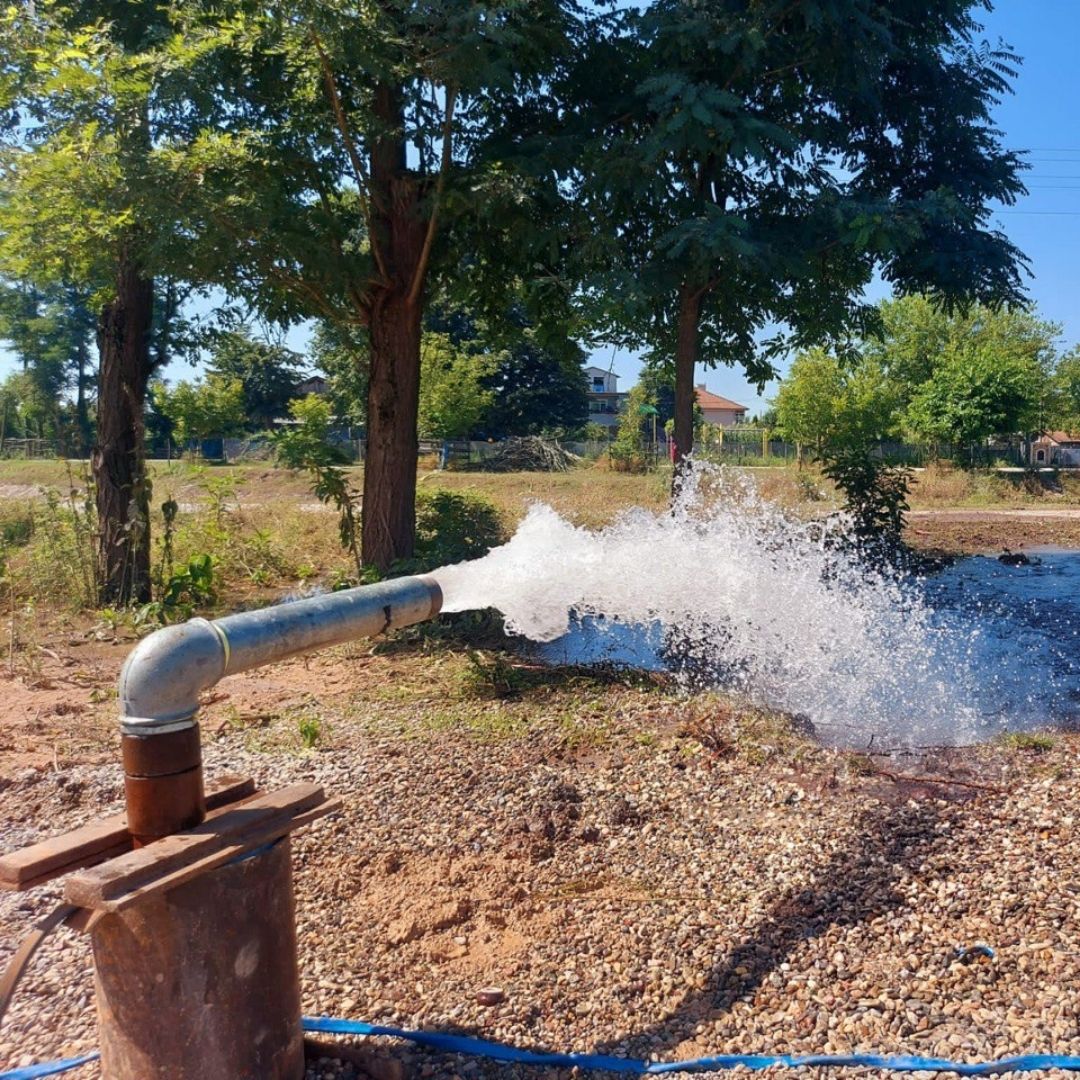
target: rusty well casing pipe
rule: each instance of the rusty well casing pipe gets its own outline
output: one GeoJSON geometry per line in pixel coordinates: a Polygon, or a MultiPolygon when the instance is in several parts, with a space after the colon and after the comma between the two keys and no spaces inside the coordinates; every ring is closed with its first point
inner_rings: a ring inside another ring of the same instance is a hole
{"type": "Polygon", "coordinates": [[[401,578],[211,620],[198,618],[157,631],[139,643],[126,660],[120,676],[118,691],[129,830],[139,844],[196,825],[205,815],[200,739],[196,718],[200,694],[226,676],[321,648],[383,633],[430,619],[442,609],[442,590],[433,578],[422,576],[401,578]]]}

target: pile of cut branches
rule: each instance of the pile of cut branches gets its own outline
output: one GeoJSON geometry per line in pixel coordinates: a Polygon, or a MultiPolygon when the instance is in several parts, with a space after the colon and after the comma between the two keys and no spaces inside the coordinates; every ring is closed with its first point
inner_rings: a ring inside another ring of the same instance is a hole
{"type": "Polygon", "coordinates": [[[558,442],[537,436],[510,438],[500,443],[494,453],[484,458],[481,467],[484,471],[502,472],[523,471],[567,471],[579,461],[579,457],[562,447],[558,442]]]}

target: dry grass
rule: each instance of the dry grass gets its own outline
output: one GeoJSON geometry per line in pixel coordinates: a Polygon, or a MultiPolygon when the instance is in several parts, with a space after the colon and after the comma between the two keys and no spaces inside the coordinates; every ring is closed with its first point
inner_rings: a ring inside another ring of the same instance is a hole
{"type": "Polygon", "coordinates": [[[1080,476],[1072,474],[1030,474],[1019,472],[973,472],[941,465],[933,465],[915,473],[910,502],[914,508],[990,508],[1062,506],[1080,506],[1080,476]]]}
{"type": "MultiPolygon", "coordinates": [[[[217,597],[209,606],[227,609],[266,601],[292,589],[331,588],[355,575],[355,566],[339,544],[336,516],[314,500],[307,475],[261,464],[216,467],[180,462],[152,462],[154,567],[163,567],[161,504],[170,499],[180,504],[173,541],[175,565],[182,566],[192,557],[210,553],[214,561],[217,597]]],[[[92,558],[92,531],[80,517],[82,475],[77,463],[38,461],[0,461],[0,555],[6,604],[38,603],[55,609],[75,610],[88,604],[87,574],[92,558]],[[51,503],[40,492],[46,487],[58,493],[51,503]]],[[[592,528],[604,526],[629,507],[663,510],[669,498],[670,472],[634,476],[591,466],[563,473],[420,472],[420,491],[472,492],[491,500],[511,532],[533,502],[545,502],[576,524],[592,528]]],[[[1034,478],[1020,474],[974,474],[941,466],[915,473],[911,502],[915,509],[1041,508],[1080,505],[1080,477],[1034,478]]],[[[1071,542],[1077,529],[1069,521],[1018,521],[990,518],[952,523],[925,518],[913,522],[909,537],[919,547],[955,551],[993,549],[1004,543],[1071,542]]],[[[762,495],[795,513],[818,517],[840,504],[834,486],[815,469],[748,469],[762,495]]],[[[351,470],[354,488],[362,487],[362,469],[351,470]]]]}

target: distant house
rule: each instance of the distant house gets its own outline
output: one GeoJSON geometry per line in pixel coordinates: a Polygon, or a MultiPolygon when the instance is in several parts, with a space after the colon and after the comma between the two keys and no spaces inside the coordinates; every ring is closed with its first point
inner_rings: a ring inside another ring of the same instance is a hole
{"type": "Polygon", "coordinates": [[[327,379],[319,375],[313,375],[298,383],[295,389],[296,396],[303,397],[313,394],[320,396],[325,396],[328,392],[329,388],[327,379]]]}
{"type": "Polygon", "coordinates": [[[605,427],[617,426],[619,413],[623,410],[628,395],[617,390],[618,375],[597,367],[589,367],[584,370],[587,378],[588,417],[589,421],[605,427]]]}
{"type": "Polygon", "coordinates": [[[748,411],[746,407],[708,391],[705,384],[701,383],[696,386],[696,400],[701,411],[704,422],[724,428],[731,427],[743,421],[748,411]]]}
{"type": "Polygon", "coordinates": [[[1080,467],[1080,436],[1062,431],[1045,432],[1031,443],[1029,453],[1029,463],[1036,467],[1080,467]]]}

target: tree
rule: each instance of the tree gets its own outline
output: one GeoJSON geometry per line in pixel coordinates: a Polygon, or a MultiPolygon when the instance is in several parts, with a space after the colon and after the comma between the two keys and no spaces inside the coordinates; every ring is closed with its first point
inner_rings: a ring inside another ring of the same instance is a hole
{"type": "Polygon", "coordinates": [[[656,434],[658,426],[658,411],[648,388],[640,381],[629,391],[624,409],[619,418],[615,439],[609,444],[609,456],[616,471],[641,472],[648,467],[656,447],[656,434]]]}
{"type": "Polygon", "coordinates": [[[193,382],[181,381],[171,390],[163,381],[153,387],[152,394],[155,407],[171,422],[176,439],[181,446],[215,436],[228,436],[242,429],[246,418],[245,389],[240,379],[211,371],[204,379],[193,382]]]}
{"type": "Polygon", "coordinates": [[[244,411],[249,424],[269,429],[274,419],[285,415],[288,404],[296,395],[296,387],[302,362],[299,355],[282,345],[254,339],[247,327],[220,332],[213,337],[208,366],[210,371],[228,380],[237,380],[243,388],[244,411]]]}
{"type": "Polygon", "coordinates": [[[366,418],[369,366],[367,361],[368,349],[367,337],[362,327],[320,320],[317,324],[312,337],[310,359],[314,368],[326,377],[328,384],[328,395],[333,414],[349,424],[363,424],[366,418]]]}
{"type": "Polygon", "coordinates": [[[774,375],[774,360],[788,351],[826,344],[841,348],[875,323],[875,313],[859,296],[877,271],[899,291],[933,291],[947,302],[1020,299],[1021,254],[989,221],[992,200],[1011,204],[1022,190],[1017,155],[1002,148],[989,111],[1010,86],[1018,59],[1006,48],[978,45],[972,0],[824,0],[815,4],[775,0],[705,5],[688,0],[657,0],[644,10],[620,13],[620,33],[598,41],[572,73],[568,96],[586,100],[568,134],[583,145],[573,186],[582,215],[605,223],[602,239],[578,244],[584,295],[604,336],[674,360],[676,375],[675,437],[680,457],[692,448],[695,365],[739,364],[759,386],[774,375]]]}
{"type": "Polygon", "coordinates": [[[166,67],[152,63],[152,50],[170,40],[167,9],[159,6],[150,11],[105,0],[88,0],[72,5],[45,0],[34,4],[8,6],[0,18],[0,112],[11,119],[0,159],[0,274],[42,289],[66,283],[85,291],[95,309],[99,360],[96,440],[92,455],[98,522],[100,599],[110,604],[150,599],[148,487],[144,468],[143,423],[145,397],[152,366],[150,343],[154,312],[154,271],[162,240],[171,234],[149,169],[159,121],[171,102],[166,67]]]}
{"type": "Polygon", "coordinates": [[[1080,347],[1075,347],[1058,361],[1048,386],[1047,405],[1046,414],[1043,418],[1043,426],[1050,429],[1063,430],[1071,433],[1080,431],[1080,347]]]}
{"type": "Polygon", "coordinates": [[[587,422],[588,408],[587,386],[583,368],[586,353],[571,335],[571,323],[566,319],[550,319],[541,327],[530,318],[521,297],[517,296],[503,308],[481,318],[464,306],[451,304],[446,298],[429,311],[426,321],[427,329],[446,334],[455,345],[470,352],[493,355],[497,361],[483,383],[493,396],[480,424],[488,436],[502,438],[579,430],[587,422]]]}
{"type": "Polygon", "coordinates": [[[880,331],[860,344],[861,364],[878,366],[886,379],[906,427],[916,438],[971,446],[993,435],[1010,435],[1044,426],[1055,412],[1055,379],[1051,377],[1058,362],[1057,343],[1061,327],[1040,318],[1035,310],[1009,306],[995,308],[979,304],[951,313],[927,297],[913,296],[882,303],[880,331]]]}
{"type": "Polygon", "coordinates": [[[164,147],[160,157],[184,217],[183,237],[194,259],[227,289],[239,280],[264,315],[280,321],[317,317],[367,338],[370,359],[363,503],[363,558],[381,569],[413,552],[421,332],[425,299],[440,275],[463,277],[463,253],[455,241],[461,229],[504,238],[502,262],[474,258],[469,281],[486,282],[496,294],[514,285],[538,244],[549,239],[531,196],[550,179],[521,165],[516,118],[549,94],[553,67],[570,52],[577,7],[573,0],[543,0],[527,4],[453,2],[356,4],[339,0],[301,7],[277,0],[256,7],[234,0],[211,7],[189,0],[177,6],[183,24],[183,45],[170,44],[173,56],[183,55],[192,85],[201,91],[190,132],[175,158],[164,147]]]}
{"type": "Polygon", "coordinates": [[[583,367],[584,351],[574,342],[568,340],[562,348],[542,345],[531,328],[523,328],[519,340],[510,343],[496,354],[496,366],[483,382],[493,396],[484,416],[483,425],[488,434],[496,438],[531,435],[580,429],[588,419],[588,401],[583,367]]]}
{"type": "Polygon", "coordinates": [[[455,347],[447,335],[428,332],[423,336],[418,421],[420,434],[428,437],[449,439],[469,437],[493,403],[494,395],[484,384],[497,364],[496,358],[487,354],[477,354],[455,347]]]}
{"type": "MultiPolygon", "coordinates": [[[[279,461],[288,468],[313,470],[317,477],[327,469],[337,465],[346,460],[341,451],[330,443],[333,414],[331,403],[319,395],[310,394],[290,402],[288,409],[293,425],[275,433],[274,437],[279,461]]],[[[339,494],[345,495],[347,487],[339,474],[343,486],[338,487],[339,494]]]]}
{"type": "MultiPolygon", "coordinates": [[[[66,420],[62,398],[74,383],[75,393],[76,450],[80,455],[89,452],[91,433],[88,396],[93,379],[90,350],[95,320],[85,291],[65,283],[53,283],[42,289],[27,281],[7,283],[0,281],[0,340],[6,341],[34,386],[48,434],[65,441],[66,420]]],[[[44,427],[38,434],[46,434],[44,427]]]]}
{"type": "Polygon", "coordinates": [[[899,399],[895,386],[875,360],[863,357],[853,366],[845,366],[822,349],[813,349],[797,356],[788,375],[781,383],[775,403],[777,429],[784,438],[814,447],[816,451],[859,448],[864,449],[895,432],[899,421],[899,399]]]}
{"type": "Polygon", "coordinates": [[[915,435],[931,441],[941,441],[968,448],[973,455],[975,446],[993,435],[1008,435],[1030,431],[1037,427],[1045,389],[1045,373],[1036,362],[1028,358],[1000,354],[975,348],[952,351],[937,367],[927,382],[915,393],[907,413],[907,422],[915,435]]]}

